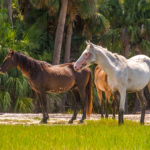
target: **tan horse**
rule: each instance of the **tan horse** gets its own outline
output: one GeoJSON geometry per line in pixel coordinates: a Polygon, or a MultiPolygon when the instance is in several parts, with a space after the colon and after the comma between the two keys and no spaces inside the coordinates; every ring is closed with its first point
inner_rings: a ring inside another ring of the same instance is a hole
{"type": "Polygon", "coordinates": [[[103,117],[104,111],[104,100],[102,94],[103,91],[105,94],[105,117],[108,118],[108,111],[111,97],[112,95],[112,99],[113,113],[113,118],[115,118],[115,115],[117,103],[116,102],[113,95],[112,94],[111,90],[107,82],[107,75],[101,67],[100,65],[97,65],[94,72],[95,76],[95,78],[94,82],[97,90],[97,94],[99,98],[100,102],[101,110],[101,116],[103,119],[104,115],[103,117]]]}

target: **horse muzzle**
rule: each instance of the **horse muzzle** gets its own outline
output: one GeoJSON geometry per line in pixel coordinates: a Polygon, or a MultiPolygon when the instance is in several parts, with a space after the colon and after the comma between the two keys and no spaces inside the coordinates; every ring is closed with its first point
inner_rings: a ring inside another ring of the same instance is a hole
{"type": "Polygon", "coordinates": [[[84,67],[85,65],[86,67],[86,63],[85,63],[81,65],[78,65],[74,64],[74,70],[78,72],[80,72],[84,67]]]}

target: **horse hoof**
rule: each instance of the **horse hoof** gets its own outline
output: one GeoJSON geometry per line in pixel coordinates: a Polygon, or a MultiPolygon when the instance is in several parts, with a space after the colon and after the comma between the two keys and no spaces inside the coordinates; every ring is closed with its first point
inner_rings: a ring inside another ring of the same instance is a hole
{"type": "Polygon", "coordinates": [[[125,123],[118,123],[119,126],[123,125],[125,123]]]}
{"type": "Polygon", "coordinates": [[[118,122],[118,125],[123,125],[124,123],[124,121],[122,120],[118,122]]]}
{"type": "Polygon", "coordinates": [[[140,124],[143,125],[145,125],[143,124],[145,123],[140,121],[140,124]]]}
{"type": "Polygon", "coordinates": [[[125,112],[121,111],[120,111],[118,115],[118,121],[119,125],[125,124],[124,123],[123,113],[125,112]]]}
{"type": "Polygon", "coordinates": [[[73,120],[69,120],[69,122],[67,123],[72,124],[73,122],[73,120]]]}
{"type": "Polygon", "coordinates": [[[43,119],[40,121],[40,124],[47,124],[47,120],[43,119]]]}
{"type": "Polygon", "coordinates": [[[108,119],[108,116],[105,116],[105,119],[108,119]]]}
{"type": "Polygon", "coordinates": [[[79,124],[81,124],[85,121],[83,120],[81,120],[80,119],[79,124]]]}
{"type": "Polygon", "coordinates": [[[112,119],[115,120],[115,117],[113,115],[112,119]]]}
{"type": "Polygon", "coordinates": [[[47,124],[47,121],[40,121],[40,124],[47,124]]]}

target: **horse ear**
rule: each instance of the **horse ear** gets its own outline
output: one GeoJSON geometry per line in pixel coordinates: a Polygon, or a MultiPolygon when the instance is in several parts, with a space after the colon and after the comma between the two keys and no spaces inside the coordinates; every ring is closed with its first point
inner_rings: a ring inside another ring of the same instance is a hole
{"type": "Polygon", "coordinates": [[[86,44],[89,45],[89,41],[86,40],[86,44]]]}
{"type": "Polygon", "coordinates": [[[94,46],[92,42],[91,43],[89,39],[87,42],[86,40],[86,44],[91,46],[90,47],[90,48],[94,48],[94,46]]]}
{"type": "Polygon", "coordinates": [[[88,45],[91,44],[90,40],[86,40],[86,44],[88,45]]]}

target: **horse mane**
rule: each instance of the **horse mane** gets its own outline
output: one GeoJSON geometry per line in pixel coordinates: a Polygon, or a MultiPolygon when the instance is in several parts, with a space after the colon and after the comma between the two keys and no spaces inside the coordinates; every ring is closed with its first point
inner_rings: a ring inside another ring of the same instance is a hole
{"type": "Polygon", "coordinates": [[[48,67],[52,66],[52,65],[44,61],[40,61],[25,55],[19,52],[14,51],[14,54],[17,60],[19,65],[21,68],[26,70],[27,71],[31,71],[36,73],[40,70],[42,70],[46,67],[48,66],[48,67]]]}
{"type": "MultiPolygon", "coordinates": [[[[26,55],[19,52],[14,51],[14,54],[19,64],[19,65],[23,70],[24,68],[27,72],[31,72],[38,73],[39,70],[43,70],[47,67],[49,67],[53,66],[53,65],[44,61],[37,60],[31,57],[27,56],[26,55]]],[[[57,66],[61,67],[63,67],[68,65],[72,65],[75,63],[73,62],[68,62],[70,63],[60,64],[57,66]]],[[[54,65],[56,66],[58,65],[54,65]]]]}
{"type": "Polygon", "coordinates": [[[127,59],[123,56],[118,54],[119,53],[114,53],[114,55],[116,58],[117,59],[120,61],[126,60],[127,59]]]}
{"type": "Polygon", "coordinates": [[[120,55],[117,53],[113,53],[106,48],[105,48],[101,46],[93,44],[95,45],[93,46],[99,47],[97,48],[105,52],[105,54],[109,57],[112,62],[115,62],[117,58],[118,61],[126,61],[126,58],[124,56],[120,55]]]}

